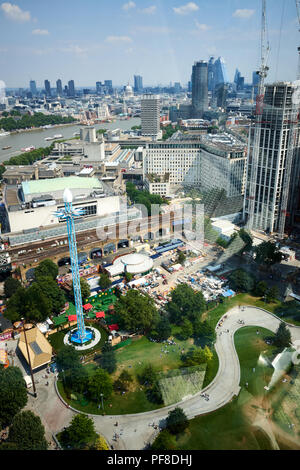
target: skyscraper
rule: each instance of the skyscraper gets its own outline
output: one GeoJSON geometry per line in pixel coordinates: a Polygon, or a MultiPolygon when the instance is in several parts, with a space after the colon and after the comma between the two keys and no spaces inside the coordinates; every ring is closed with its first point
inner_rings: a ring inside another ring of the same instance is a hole
{"type": "Polygon", "coordinates": [[[152,137],[153,140],[157,140],[161,136],[160,125],[160,97],[157,95],[148,95],[143,96],[141,100],[141,119],[142,135],[152,137]]]}
{"type": "Polygon", "coordinates": [[[68,83],[68,96],[71,97],[75,97],[75,87],[74,80],[70,80],[68,83]]]}
{"type": "Polygon", "coordinates": [[[30,91],[32,94],[32,96],[36,96],[37,94],[36,82],[33,80],[31,80],[30,83],[30,91]]]}
{"type": "Polygon", "coordinates": [[[212,56],[211,56],[208,63],[208,91],[213,91],[214,89],[214,68],[215,58],[212,56]]]}
{"type": "Polygon", "coordinates": [[[61,97],[63,94],[62,83],[61,79],[59,79],[56,81],[56,85],[57,95],[61,97]]]}
{"type": "Polygon", "coordinates": [[[297,116],[300,106],[293,107],[292,96],[296,86],[286,82],[280,82],[266,86],[263,108],[258,107],[256,112],[262,114],[261,122],[259,126],[259,151],[256,159],[254,145],[254,128],[250,133],[250,142],[248,156],[247,180],[244,205],[244,218],[250,229],[263,230],[271,233],[279,231],[282,220],[285,224],[285,219],[288,215],[286,210],[292,210],[299,185],[299,125],[297,116]],[[291,149],[289,153],[289,144],[291,149]]]}
{"type": "Polygon", "coordinates": [[[105,80],[104,83],[104,85],[106,89],[107,94],[112,94],[113,92],[113,87],[112,80],[105,80]]]}
{"type": "Polygon", "coordinates": [[[224,58],[220,57],[215,61],[213,69],[213,80],[214,88],[220,84],[224,84],[229,82],[228,78],[224,58]]]}
{"type": "Polygon", "coordinates": [[[51,97],[51,90],[50,81],[46,79],[44,82],[45,88],[45,92],[47,97],[51,97]]]}
{"type": "Polygon", "coordinates": [[[205,61],[200,61],[194,63],[192,71],[192,102],[193,116],[196,118],[202,118],[204,113],[208,108],[208,63],[205,61]]]}
{"type": "Polygon", "coordinates": [[[143,90],[143,80],[142,76],[136,75],[134,77],[134,91],[137,93],[141,93],[143,90]]]}
{"type": "Polygon", "coordinates": [[[96,91],[97,95],[100,95],[102,92],[102,82],[98,81],[96,83],[96,91]]]}

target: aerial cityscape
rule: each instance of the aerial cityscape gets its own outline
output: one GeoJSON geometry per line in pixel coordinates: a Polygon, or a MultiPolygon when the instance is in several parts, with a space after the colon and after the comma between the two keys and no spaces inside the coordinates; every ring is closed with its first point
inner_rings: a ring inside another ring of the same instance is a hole
{"type": "Polygon", "coordinates": [[[104,451],[103,463],[142,467],[147,464],[196,466],[194,451],[237,450],[300,450],[300,0],[216,0],[135,0],[71,2],[43,2],[26,0],[0,3],[0,451],[104,451]]]}

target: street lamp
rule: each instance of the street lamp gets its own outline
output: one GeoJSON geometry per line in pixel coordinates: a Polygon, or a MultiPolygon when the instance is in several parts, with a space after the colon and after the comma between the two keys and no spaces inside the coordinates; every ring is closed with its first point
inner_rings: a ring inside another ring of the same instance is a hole
{"type": "Polygon", "coordinates": [[[102,403],[102,408],[104,412],[103,399],[103,393],[100,393],[100,395],[102,403]]]}
{"type": "Polygon", "coordinates": [[[23,323],[23,330],[26,346],[28,361],[29,366],[30,370],[33,387],[34,395],[35,398],[37,398],[37,394],[35,385],[33,373],[31,364],[31,360],[30,358],[28,345],[26,333],[25,326],[25,322],[24,318],[21,318],[21,319],[23,323]]]}

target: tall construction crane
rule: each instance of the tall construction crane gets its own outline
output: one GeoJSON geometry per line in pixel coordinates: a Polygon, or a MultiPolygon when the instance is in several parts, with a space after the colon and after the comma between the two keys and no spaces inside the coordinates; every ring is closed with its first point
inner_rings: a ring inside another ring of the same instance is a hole
{"type": "MultiPolygon", "coordinates": [[[[280,238],[284,238],[285,223],[286,223],[288,201],[290,192],[290,185],[292,166],[294,156],[296,140],[298,135],[299,127],[299,108],[300,64],[300,48],[298,45],[298,58],[297,81],[295,85],[294,94],[296,98],[293,97],[291,113],[289,121],[290,126],[288,146],[286,155],[284,179],[283,180],[283,187],[281,204],[279,217],[278,230],[278,235],[280,238]]],[[[299,33],[300,31],[300,0],[295,0],[299,27],[299,33]]]]}
{"type": "MultiPolygon", "coordinates": [[[[255,206],[256,186],[257,178],[259,155],[261,130],[264,95],[264,83],[268,73],[269,68],[267,64],[270,48],[267,36],[266,5],[266,0],[262,0],[262,9],[261,32],[261,59],[260,69],[257,72],[259,77],[258,92],[256,99],[256,115],[254,135],[251,165],[250,177],[248,195],[248,213],[247,228],[251,230],[253,226],[255,206]]],[[[251,130],[250,128],[249,139],[249,143],[248,164],[249,166],[250,152],[251,130]]]]}

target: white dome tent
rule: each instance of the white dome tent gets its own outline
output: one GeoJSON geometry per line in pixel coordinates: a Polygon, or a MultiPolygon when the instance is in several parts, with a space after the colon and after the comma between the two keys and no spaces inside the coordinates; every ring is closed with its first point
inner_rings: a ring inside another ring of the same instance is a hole
{"type": "Polygon", "coordinates": [[[137,253],[128,254],[123,256],[118,257],[113,263],[113,265],[106,268],[109,274],[113,277],[122,273],[127,272],[133,274],[143,274],[149,272],[153,267],[153,260],[148,255],[137,253]]]}

